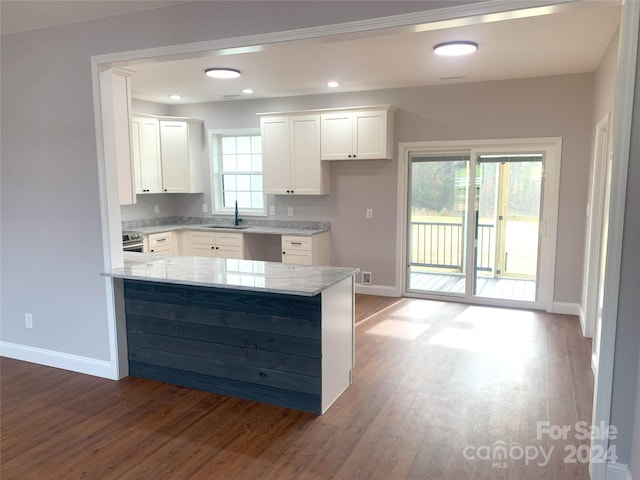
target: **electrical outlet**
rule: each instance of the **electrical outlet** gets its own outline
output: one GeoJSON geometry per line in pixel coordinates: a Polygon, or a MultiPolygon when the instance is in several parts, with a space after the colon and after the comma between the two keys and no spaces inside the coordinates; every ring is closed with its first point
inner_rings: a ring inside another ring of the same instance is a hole
{"type": "Polygon", "coordinates": [[[208,211],[208,205],[205,203],[203,203],[202,206],[202,213],[207,213],[208,211]]]}
{"type": "Polygon", "coordinates": [[[366,218],[368,219],[372,219],[373,217],[373,210],[371,208],[367,208],[366,211],[366,218]]]}
{"type": "Polygon", "coordinates": [[[269,214],[270,216],[274,216],[275,214],[275,206],[271,205],[269,207],[269,214]]]}
{"type": "Polygon", "coordinates": [[[287,211],[287,215],[290,217],[294,216],[293,215],[293,207],[288,207],[287,211]]]}
{"type": "Polygon", "coordinates": [[[362,284],[370,285],[372,282],[372,273],[370,272],[364,272],[363,270],[362,275],[362,284]]]}
{"type": "Polygon", "coordinates": [[[160,213],[160,208],[158,204],[157,204],[155,205],[154,206],[154,211],[156,214],[160,213]]]}
{"type": "Polygon", "coordinates": [[[25,327],[31,329],[33,328],[33,323],[32,314],[28,313],[25,313],[25,327]]]}

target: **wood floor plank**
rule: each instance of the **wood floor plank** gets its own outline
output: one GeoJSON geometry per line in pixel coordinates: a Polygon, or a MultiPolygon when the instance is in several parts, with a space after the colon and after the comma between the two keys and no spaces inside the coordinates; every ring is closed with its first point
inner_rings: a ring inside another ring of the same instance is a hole
{"type": "Polygon", "coordinates": [[[561,425],[590,420],[593,379],[590,366],[591,342],[581,336],[577,317],[472,306],[462,304],[358,295],[355,302],[360,318],[371,317],[356,328],[357,357],[351,387],[321,416],[130,377],[116,382],[4,358],[0,359],[1,416],[0,475],[3,480],[82,478],[140,480],[152,478],[183,479],[355,479],[522,480],[588,478],[586,463],[565,464],[566,445],[582,445],[572,437],[556,441],[538,433],[538,422],[561,425]],[[555,449],[548,466],[509,457],[503,463],[480,457],[478,449],[518,445],[555,449]]]}

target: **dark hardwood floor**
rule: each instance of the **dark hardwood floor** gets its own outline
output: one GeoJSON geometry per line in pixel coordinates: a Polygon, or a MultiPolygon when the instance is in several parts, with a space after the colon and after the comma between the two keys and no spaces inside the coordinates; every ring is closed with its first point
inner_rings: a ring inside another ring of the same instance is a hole
{"type": "Polygon", "coordinates": [[[130,377],[112,381],[8,359],[1,358],[1,480],[26,479],[339,479],[558,479],[589,478],[586,463],[567,463],[572,449],[581,447],[573,429],[564,441],[538,434],[538,422],[573,427],[580,420],[590,423],[593,379],[590,367],[591,341],[581,336],[577,317],[421,300],[404,299],[394,305],[389,299],[357,296],[358,319],[368,319],[356,328],[357,360],[352,385],[323,416],[319,416],[130,377]],[[547,455],[552,446],[549,463],[542,465],[541,447],[547,455]],[[518,458],[523,454],[537,451],[537,459],[518,458]],[[374,316],[376,302],[383,312],[374,316]],[[504,459],[491,457],[503,451],[504,459]]]}

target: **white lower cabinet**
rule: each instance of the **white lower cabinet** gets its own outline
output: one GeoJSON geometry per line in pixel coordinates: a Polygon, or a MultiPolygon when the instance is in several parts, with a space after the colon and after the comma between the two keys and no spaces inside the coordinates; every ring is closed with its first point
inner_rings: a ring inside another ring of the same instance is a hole
{"type": "Polygon", "coordinates": [[[244,242],[243,235],[236,233],[210,232],[190,231],[184,245],[183,252],[184,255],[217,258],[223,258],[244,259],[244,242]]]}
{"type": "Polygon", "coordinates": [[[330,265],[329,250],[329,232],[324,232],[310,237],[294,236],[282,236],[281,245],[282,243],[282,262],[287,264],[310,265],[330,265]]]}
{"type": "Polygon", "coordinates": [[[146,253],[151,253],[167,255],[177,255],[178,249],[177,240],[172,232],[160,232],[162,233],[149,234],[143,236],[143,251],[146,253]]]}

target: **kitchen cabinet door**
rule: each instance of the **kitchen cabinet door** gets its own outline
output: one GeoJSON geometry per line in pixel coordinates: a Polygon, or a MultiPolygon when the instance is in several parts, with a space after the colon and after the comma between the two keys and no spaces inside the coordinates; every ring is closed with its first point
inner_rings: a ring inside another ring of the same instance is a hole
{"type": "Polygon", "coordinates": [[[322,195],[329,193],[329,177],[328,166],[323,164],[320,160],[320,115],[296,115],[292,116],[261,117],[261,132],[263,144],[263,171],[264,193],[269,194],[322,195]]]}
{"type": "Polygon", "coordinates": [[[351,158],[353,151],[353,123],[351,113],[347,112],[342,112],[338,113],[330,113],[321,115],[321,160],[342,160],[351,158]]]}
{"type": "Polygon", "coordinates": [[[261,129],[263,160],[263,190],[265,194],[289,194],[291,190],[290,144],[290,126],[288,117],[261,117],[261,129]]]}
{"type": "Polygon", "coordinates": [[[163,185],[163,191],[169,193],[186,193],[190,191],[189,150],[187,124],[182,121],[160,121],[162,171],[163,185]]]}
{"type": "Polygon", "coordinates": [[[350,111],[326,113],[321,115],[321,160],[354,160],[387,159],[392,158],[393,137],[393,115],[391,110],[385,110],[370,109],[358,111],[350,111]]]}
{"type": "Polygon", "coordinates": [[[323,194],[329,193],[328,188],[329,182],[327,165],[323,165],[320,159],[320,120],[319,115],[310,115],[306,116],[290,116],[291,174],[291,193],[302,195],[323,194]]]}
{"type": "Polygon", "coordinates": [[[160,136],[159,123],[157,119],[140,117],[133,117],[132,122],[132,142],[135,172],[136,186],[136,193],[140,194],[149,193],[160,193],[163,191],[162,186],[162,171],[160,153],[160,136]]]}
{"type": "Polygon", "coordinates": [[[387,151],[387,111],[364,111],[354,113],[352,118],[353,136],[353,158],[360,159],[377,159],[388,158],[387,151]]]}

